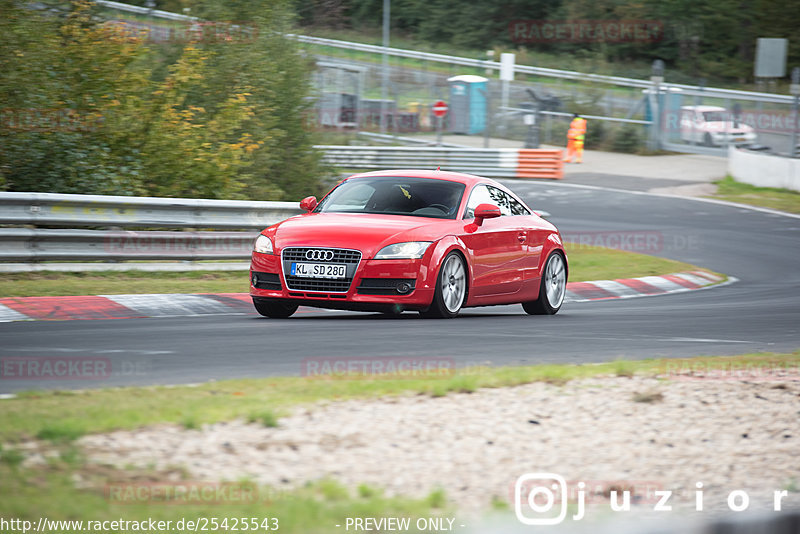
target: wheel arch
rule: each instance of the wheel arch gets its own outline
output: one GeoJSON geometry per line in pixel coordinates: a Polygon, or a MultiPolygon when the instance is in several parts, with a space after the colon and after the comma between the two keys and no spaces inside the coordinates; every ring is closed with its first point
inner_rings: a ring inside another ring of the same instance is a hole
{"type": "Polygon", "coordinates": [[[431,268],[428,278],[435,284],[444,259],[453,251],[459,254],[464,262],[467,272],[467,276],[464,302],[465,306],[470,294],[471,284],[473,277],[473,267],[471,257],[467,252],[467,248],[462,240],[455,236],[449,235],[436,242],[434,251],[429,264],[431,268]]]}
{"type": "Polygon", "coordinates": [[[555,251],[561,255],[564,261],[567,278],[568,281],[569,277],[569,261],[560,236],[559,234],[554,232],[555,233],[550,234],[545,241],[539,262],[539,268],[540,278],[541,278],[545,264],[551,253],[555,251]]]}

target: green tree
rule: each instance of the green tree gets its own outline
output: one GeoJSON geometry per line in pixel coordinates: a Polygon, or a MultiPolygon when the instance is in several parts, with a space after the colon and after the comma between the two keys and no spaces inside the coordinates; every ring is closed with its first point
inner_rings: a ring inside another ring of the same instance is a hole
{"type": "Polygon", "coordinates": [[[306,124],[306,118],[312,109],[310,77],[314,64],[313,59],[304,56],[296,42],[285,38],[282,34],[292,32],[294,16],[289,4],[260,0],[245,2],[215,0],[201,3],[195,8],[203,19],[235,22],[247,30],[249,37],[232,42],[208,42],[200,44],[204,49],[214,52],[211,62],[212,68],[207,80],[207,91],[195,94],[195,101],[202,106],[216,106],[220,96],[230,86],[243,86],[248,88],[248,101],[252,107],[252,113],[244,127],[260,145],[253,153],[244,177],[245,191],[250,198],[285,200],[295,200],[304,196],[321,193],[321,177],[325,174],[319,163],[319,155],[313,148],[313,134],[306,124]]]}
{"type": "MultiPolygon", "coordinates": [[[[319,169],[311,138],[302,126],[308,103],[308,68],[294,43],[281,36],[291,18],[282,0],[263,3],[276,14],[245,20],[251,29],[258,29],[253,40],[242,40],[242,26],[224,22],[211,26],[212,33],[193,34],[193,43],[153,44],[114,25],[98,23],[90,2],[72,1],[66,17],[25,8],[13,0],[0,0],[5,17],[0,22],[0,99],[4,102],[0,138],[0,185],[10,190],[113,194],[139,194],[219,198],[297,199],[301,194],[318,193],[319,169]]],[[[249,4],[241,4],[230,13],[246,16],[249,4]]]]}

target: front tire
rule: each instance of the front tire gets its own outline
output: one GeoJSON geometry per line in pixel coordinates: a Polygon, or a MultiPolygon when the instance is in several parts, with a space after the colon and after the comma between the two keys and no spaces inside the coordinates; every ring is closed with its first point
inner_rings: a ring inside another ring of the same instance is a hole
{"type": "Polygon", "coordinates": [[[457,316],[466,299],[467,291],[467,270],[462,256],[454,251],[448,254],[442,263],[437,279],[433,301],[429,309],[419,313],[425,318],[453,318],[457,316]]]}
{"type": "Polygon", "coordinates": [[[541,280],[539,294],[539,298],[534,301],[522,303],[523,308],[526,313],[533,315],[554,315],[559,311],[562,305],[566,291],[566,286],[567,276],[566,265],[563,256],[558,252],[552,252],[546,261],[541,280]]]}
{"type": "Polygon", "coordinates": [[[298,305],[278,300],[273,300],[253,299],[253,303],[256,310],[260,315],[271,318],[278,319],[284,319],[293,315],[298,308],[298,305]]]}

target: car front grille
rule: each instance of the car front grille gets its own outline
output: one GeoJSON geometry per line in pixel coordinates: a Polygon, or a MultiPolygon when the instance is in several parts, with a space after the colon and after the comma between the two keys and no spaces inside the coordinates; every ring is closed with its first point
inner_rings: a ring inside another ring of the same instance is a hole
{"type": "Polygon", "coordinates": [[[359,263],[361,259],[361,252],[357,250],[328,248],[324,247],[292,247],[283,249],[282,256],[284,279],[289,290],[300,291],[325,292],[339,292],[344,293],[348,291],[355,275],[359,263]],[[346,264],[346,277],[341,279],[328,279],[299,277],[290,275],[292,262],[346,264]],[[308,260],[306,254],[309,250],[318,250],[331,251],[333,254],[331,259],[322,261],[308,260]]]}
{"type": "Polygon", "coordinates": [[[306,253],[310,250],[329,250],[333,252],[333,259],[322,261],[317,263],[341,263],[357,265],[361,258],[361,252],[356,250],[340,249],[332,249],[321,247],[296,247],[283,249],[283,261],[306,262],[316,263],[306,258],[306,253]]]}

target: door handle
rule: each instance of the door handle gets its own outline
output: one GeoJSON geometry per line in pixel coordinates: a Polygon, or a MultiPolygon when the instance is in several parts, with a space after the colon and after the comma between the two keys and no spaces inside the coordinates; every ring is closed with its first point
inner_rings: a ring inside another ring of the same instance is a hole
{"type": "Polygon", "coordinates": [[[527,234],[524,232],[519,232],[517,238],[518,236],[518,241],[521,243],[525,243],[525,242],[527,238],[527,234]]]}

